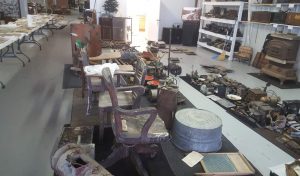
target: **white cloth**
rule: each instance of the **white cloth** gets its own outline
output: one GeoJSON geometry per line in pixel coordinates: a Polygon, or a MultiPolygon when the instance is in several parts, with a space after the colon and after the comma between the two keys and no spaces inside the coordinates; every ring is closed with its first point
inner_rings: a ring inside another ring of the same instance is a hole
{"type": "Polygon", "coordinates": [[[94,75],[98,76],[102,76],[102,70],[107,67],[109,68],[112,76],[113,76],[115,71],[118,70],[119,70],[119,66],[115,63],[106,63],[99,65],[95,65],[85,66],[84,69],[85,74],[88,76],[94,75]]]}

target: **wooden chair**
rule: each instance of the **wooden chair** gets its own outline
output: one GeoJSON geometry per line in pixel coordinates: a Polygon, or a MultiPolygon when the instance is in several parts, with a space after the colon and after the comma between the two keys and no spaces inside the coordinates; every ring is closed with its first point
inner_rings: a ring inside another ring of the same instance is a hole
{"type": "Polygon", "coordinates": [[[164,123],[158,115],[156,109],[151,107],[128,110],[123,109],[120,107],[121,103],[118,97],[117,90],[114,86],[111,74],[109,69],[105,68],[102,72],[102,77],[105,89],[108,90],[112,105],[113,112],[112,127],[115,136],[116,144],[114,148],[112,153],[103,161],[100,163],[105,167],[110,167],[119,160],[126,157],[130,156],[136,166],[137,170],[140,175],[148,175],[147,171],[144,169],[141,161],[138,154],[150,154],[150,156],[155,156],[159,148],[156,144],[169,139],[169,135],[165,127],[164,123]]]}
{"type": "Polygon", "coordinates": [[[145,77],[147,73],[147,66],[145,62],[140,58],[138,58],[135,65],[134,66],[135,71],[134,74],[124,74],[120,76],[117,77],[117,86],[121,86],[136,85],[143,85],[145,81],[145,77]],[[133,83],[131,83],[131,78],[133,78],[133,83]]]}
{"type": "Polygon", "coordinates": [[[89,59],[87,54],[86,51],[82,51],[81,53],[82,59],[82,65],[81,69],[82,79],[82,95],[84,95],[84,92],[87,85],[88,94],[87,101],[87,106],[86,115],[89,115],[90,113],[92,101],[94,100],[93,94],[101,92],[105,91],[104,90],[104,88],[101,82],[101,78],[99,77],[91,77],[85,76],[83,68],[90,65],[89,59]]]}
{"type": "Polygon", "coordinates": [[[242,61],[248,61],[249,65],[250,65],[253,52],[253,49],[250,47],[245,46],[241,46],[239,49],[239,51],[234,54],[234,58],[237,58],[239,62],[242,61]]]}
{"type": "MultiPolygon", "coordinates": [[[[131,108],[139,108],[140,106],[141,95],[144,93],[144,89],[143,85],[144,83],[147,70],[146,64],[140,59],[136,62],[135,68],[135,72],[131,73],[129,72],[121,75],[117,75],[117,95],[120,107],[128,109],[131,108]],[[121,78],[122,82],[126,82],[123,78],[126,77],[133,77],[134,80],[133,84],[129,84],[125,83],[122,84],[122,87],[120,87],[121,83],[121,78]]],[[[102,141],[104,133],[104,128],[109,125],[107,125],[108,113],[112,112],[113,110],[111,99],[108,92],[101,92],[98,99],[99,101],[98,105],[99,111],[100,124],[99,125],[99,137],[100,141],[102,141]]]]}

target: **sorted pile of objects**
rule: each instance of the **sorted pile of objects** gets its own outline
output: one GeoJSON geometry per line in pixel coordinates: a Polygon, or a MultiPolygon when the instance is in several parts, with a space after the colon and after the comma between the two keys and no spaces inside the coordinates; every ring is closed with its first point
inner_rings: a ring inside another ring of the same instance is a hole
{"type": "MultiPolygon", "coordinates": [[[[209,23],[211,24],[206,24],[206,26],[202,29],[209,31],[220,34],[227,35],[231,34],[230,36],[234,35],[233,34],[233,27],[222,26],[218,24],[214,23],[209,23]]],[[[238,29],[237,33],[237,37],[243,37],[243,35],[239,29],[238,29]]]]}
{"type": "Polygon", "coordinates": [[[208,73],[220,74],[220,75],[224,76],[228,73],[232,73],[233,71],[233,70],[225,68],[225,67],[217,65],[201,65],[201,67],[205,69],[208,73]]]}
{"type": "Polygon", "coordinates": [[[263,89],[257,88],[251,89],[238,82],[220,74],[199,75],[197,71],[192,71],[192,73],[187,75],[184,79],[206,96],[227,110],[231,114],[250,125],[268,129],[285,135],[285,137],[294,142],[293,146],[289,146],[294,151],[299,154],[300,145],[300,100],[284,100],[280,103],[281,99],[273,90],[267,90],[269,83],[263,89]]]}
{"type": "Polygon", "coordinates": [[[238,11],[236,10],[229,10],[225,8],[218,7],[214,7],[212,10],[207,13],[205,13],[205,17],[206,17],[223,18],[232,20],[236,19],[238,15],[238,11]]]}

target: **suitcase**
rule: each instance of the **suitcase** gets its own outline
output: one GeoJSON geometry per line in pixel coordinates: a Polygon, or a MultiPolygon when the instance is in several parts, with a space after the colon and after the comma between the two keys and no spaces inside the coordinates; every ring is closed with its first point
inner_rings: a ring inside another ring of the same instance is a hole
{"type": "Polygon", "coordinates": [[[290,3],[290,0],[277,0],[277,3],[290,3]]]}
{"type": "Polygon", "coordinates": [[[285,22],[286,24],[300,26],[300,13],[290,12],[288,13],[287,14],[286,20],[285,22]]]}
{"type": "Polygon", "coordinates": [[[272,16],[271,22],[273,23],[284,24],[286,20],[287,13],[285,12],[274,12],[273,11],[272,16]]]}
{"type": "Polygon", "coordinates": [[[264,4],[272,4],[273,2],[273,0],[261,0],[261,3],[264,4]]]}
{"type": "Polygon", "coordinates": [[[271,21],[272,13],[267,11],[256,11],[252,12],[252,14],[251,21],[256,22],[266,23],[270,23],[271,21]]]}

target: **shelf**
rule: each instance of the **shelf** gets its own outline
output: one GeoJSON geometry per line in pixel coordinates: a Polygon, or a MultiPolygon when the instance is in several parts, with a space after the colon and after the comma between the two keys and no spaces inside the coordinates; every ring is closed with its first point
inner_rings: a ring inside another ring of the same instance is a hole
{"type": "Polygon", "coordinates": [[[275,28],[279,26],[289,27],[287,28],[291,29],[296,28],[300,28],[300,26],[289,25],[285,24],[273,23],[265,23],[257,22],[249,21],[251,22],[245,21],[239,21],[242,23],[248,23],[253,24],[264,25],[271,26],[275,28]]]}
{"type": "Polygon", "coordinates": [[[236,22],[236,20],[232,20],[217,18],[210,18],[202,16],[201,15],[201,20],[208,21],[216,22],[230,24],[235,24],[236,22]]]}
{"type": "MultiPolygon", "coordinates": [[[[217,47],[207,45],[207,43],[202,42],[198,42],[198,45],[202,47],[204,47],[211,50],[215,51],[219,53],[222,53],[224,51],[222,49],[216,48],[217,47]]],[[[226,55],[229,56],[230,54],[230,53],[226,51],[226,55]]]]}
{"type": "Polygon", "coordinates": [[[213,5],[220,6],[239,6],[245,3],[246,2],[238,1],[228,1],[226,2],[203,2],[204,5],[210,5],[215,6],[213,5]]]}
{"type": "Polygon", "coordinates": [[[289,28],[287,29],[300,28],[300,26],[289,25],[285,24],[271,23],[271,25],[275,28],[279,26],[283,26],[289,28]]]}
{"type": "MultiPolygon", "coordinates": [[[[216,33],[202,29],[201,30],[200,28],[199,33],[203,33],[211,36],[216,36],[214,37],[220,38],[226,40],[231,40],[234,38],[232,37],[231,37],[221,34],[216,33]]],[[[238,40],[242,40],[242,37],[237,37],[238,40]]]]}
{"type": "Polygon", "coordinates": [[[296,6],[300,6],[300,3],[283,3],[269,4],[264,4],[254,3],[250,5],[259,6],[280,6],[278,7],[285,6],[293,5],[296,6]]]}
{"type": "Polygon", "coordinates": [[[271,26],[273,24],[269,23],[265,23],[259,22],[249,21],[251,22],[244,22],[247,23],[254,24],[263,25],[267,25],[271,26]]]}
{"type": "Polygon", "coordinates": [[[284,64],[292,64],[296,63],[296,61],[284,60],[283,60],[276,58],[266,55],[265,58],[266,59],[277,63],[284,64]]]}

